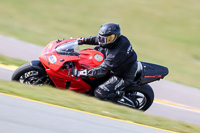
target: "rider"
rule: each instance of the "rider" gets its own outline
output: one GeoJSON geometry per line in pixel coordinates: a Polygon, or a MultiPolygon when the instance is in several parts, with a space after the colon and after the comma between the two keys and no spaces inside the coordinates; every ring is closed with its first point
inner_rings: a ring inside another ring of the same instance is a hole
{"type": "Polygon", "coordinates": [[[120,24],[112,23],[104,23],[100,28],[97,36],[93,36],[85,38],[80,38],[78,39],[78,43],[79,45],[86,44],[99,45],[95,48],[98,48],[100,52],[101,51],[104,51],[105,59],[101,65],[97,67],[87,70],[87,76],[90,77],[96,78],[100,78],[104,76],[109,72],[111,73],[111,77],[105,82],[96,88],[94,92],[95,96],[100,99],[104,100],[108,100],[114,98],[116,95],[115,91],[121,90],[129,85],[133,82],[135,74],[137,67],[137,55],[133,49],[131,44],[127,38],[123,35],[121,35],[121,31],[119,25],[120,24]]]}

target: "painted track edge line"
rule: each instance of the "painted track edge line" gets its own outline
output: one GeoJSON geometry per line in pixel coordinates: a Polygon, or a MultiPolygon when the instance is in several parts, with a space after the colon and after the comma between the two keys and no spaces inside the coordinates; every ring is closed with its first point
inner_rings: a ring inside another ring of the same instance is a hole
{"type": "Polygon", "coordinates": [[[34,100],[27,98],[25,98],[23,97],[10,94],[8,94],[0,92],[1,96],[2,95],[8,96],[21,99],[34,102],[48,105],[61,108],[70,110],[84,113],[88,114],[102,117],[115,120],[120,121],[127,123],[128,123],[132,124],[146,127],[159,130],[168,132],[173,133],[179,133],[177,132],[168,130],[155,127],[147,125],[137,123],[125,120],[114,118],[107,116],[105,116],[97,114],[84,111],[83,111],[76,109],[71,108],[58,105],[53,104],[40,101],[34,100]]]}
{"type": "Polygon", "coordinates": [[[7,65],[0,63],[0,68],[3,68],[11,70],[15,70],[20,66],[11,65],[7,65]]]}
{"type": "Polygon", "coordinates": [[[162,104],[171,106],[176,107],[182,109],[188,110],[189,111],[193,111],[199,113],[200,113],[200,110],[195,108],[190,107],[185,105],[183,105],[176,103],[165,100],[158,99],[154,99],[154,102],[162,104]]]}

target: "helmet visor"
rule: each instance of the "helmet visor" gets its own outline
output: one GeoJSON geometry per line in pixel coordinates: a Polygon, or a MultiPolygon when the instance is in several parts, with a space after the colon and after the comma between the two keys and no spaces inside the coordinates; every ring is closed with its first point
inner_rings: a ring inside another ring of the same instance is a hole
{"type": "Polygon", "coordinates": [[[109,36],[104,37],[106,36],[100,36],[99,35],[98,40],[100,44],[105,44],[112,43],[115,39],[116,36],[117,35],[113,34],[109,36]]]}
{"type": "Polygon", "coordinates": [[[115,34],[111,34],[113,35],[108,36],[106,40],[107,43],[109,43],[113,42],[115,38],[115,34]]]}

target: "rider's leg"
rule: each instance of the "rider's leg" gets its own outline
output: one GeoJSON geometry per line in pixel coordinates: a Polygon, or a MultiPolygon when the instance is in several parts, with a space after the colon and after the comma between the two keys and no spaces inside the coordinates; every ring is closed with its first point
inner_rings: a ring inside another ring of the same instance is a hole
{"type": "Polygon", "coordinates": [[[131,84],[132,83],[128,81],[123,79],[124,78],[120,78],[116,76],[112,76],[111,78],[104,83],[97,87],[94,92],[95,96],[100,99],[104,100],[108,100],[113,98],[117,95],[116,92],[116,91],[121,90],[131,84]]]}

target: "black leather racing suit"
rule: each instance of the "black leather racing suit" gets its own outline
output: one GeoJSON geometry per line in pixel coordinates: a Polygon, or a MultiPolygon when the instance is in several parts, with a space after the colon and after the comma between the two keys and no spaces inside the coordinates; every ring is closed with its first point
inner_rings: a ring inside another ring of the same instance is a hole
{"type": "MultiPolygon", "coordinates": [[[[98,46],[96,47],[99,47],[99,51],[104,51],[105,59],[101,65],[95,68],[89,69],[88,72],[88,76],[90,77],[99,78],[104,76],[110,71],[112,76],[104,83],[99,86],[95,89],[95,96],[101,99],[108,99],[113,97],[116,90],[120,90],[129,85],[133,82],[135,74],[137,67],[136,63],[137,59],[137,55],[133,49],[131,44],[127,38],[122,35],[113,43],[117,43],[110,48],[103,48],[98,46]]],[[[84,38],[83,41],[84,44],[89,44],[98,45],[98,40],[97,36],[91,36],[93,37],[84,38]]]]}

